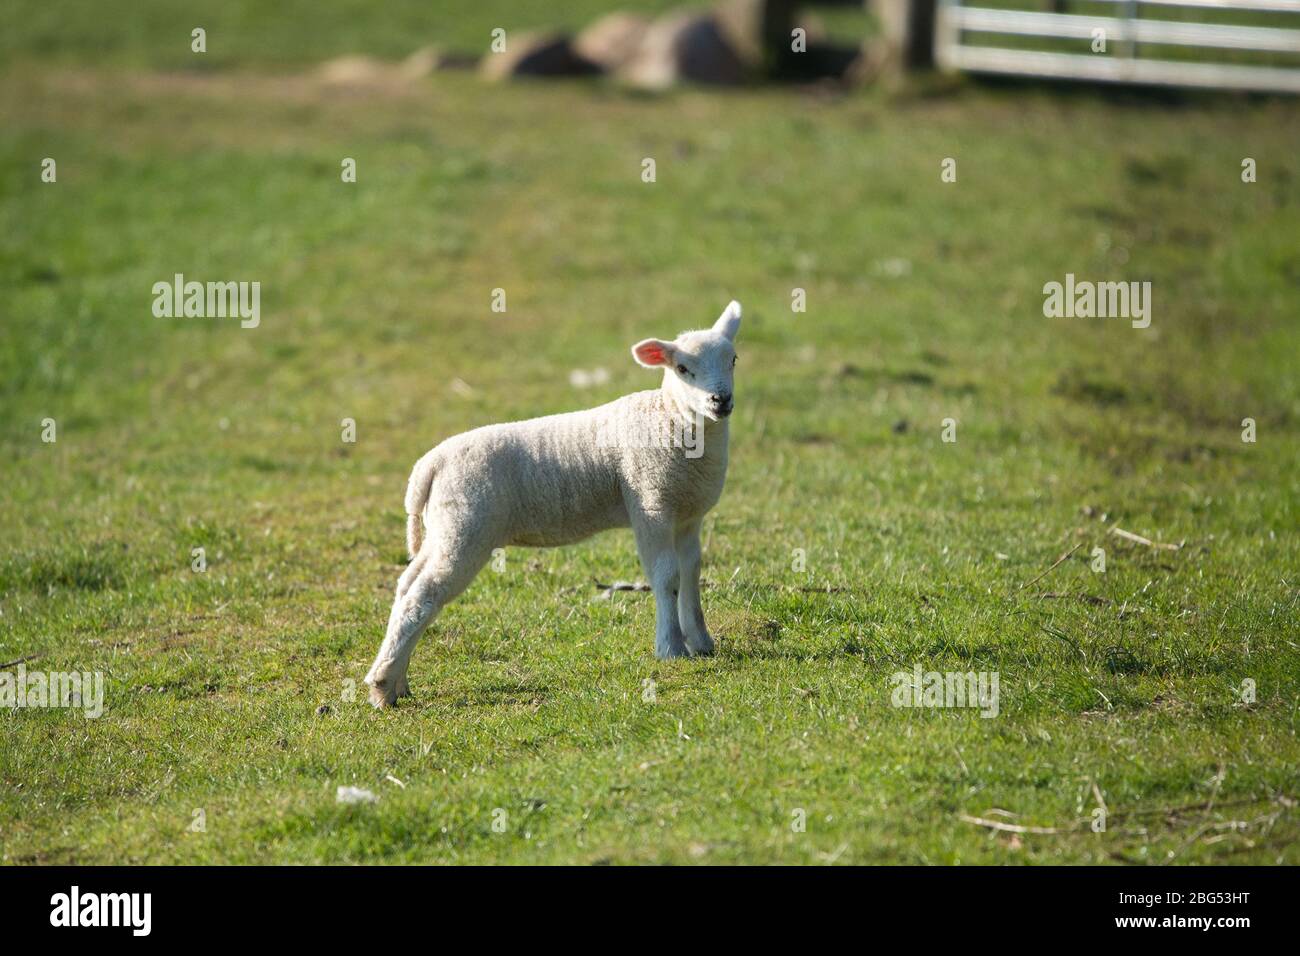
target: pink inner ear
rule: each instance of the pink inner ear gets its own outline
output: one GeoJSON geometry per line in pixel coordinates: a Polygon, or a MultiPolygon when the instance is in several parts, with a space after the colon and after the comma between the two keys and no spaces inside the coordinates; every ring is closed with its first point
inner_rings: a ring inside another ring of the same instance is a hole
{"type": "Polygon", "coordinates": [[[645,363],[649,365],[659,365],[666,364],[666,358],[662,347],[656,343],[647,343],[637,347],[637,356],[645,363]]]}

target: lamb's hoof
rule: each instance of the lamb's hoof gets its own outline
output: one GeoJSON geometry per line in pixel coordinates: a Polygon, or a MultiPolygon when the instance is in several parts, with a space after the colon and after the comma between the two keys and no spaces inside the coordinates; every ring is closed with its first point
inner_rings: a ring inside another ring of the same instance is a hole
{"type": "Polygon", "coordinates": [[[684,636],[684,642],[691,656],[712,656],[716,650],[712,636],[701,630],[698,634],[684,636]]]}
{"type": "Polygon", "coordinates": [[[683,658],[690,656],[690,650],[683,644],[678,645],[671,645],[667,647],[656,647],[655,655],[658,660],[665,660],[683,658]]]}
{"type": "Polygon", "coordinates": [[[398,695],[397,688],[388,681],[372,683],[369,690],[369,702],[377,709],[382,709],[394,706],[398,695]]]}

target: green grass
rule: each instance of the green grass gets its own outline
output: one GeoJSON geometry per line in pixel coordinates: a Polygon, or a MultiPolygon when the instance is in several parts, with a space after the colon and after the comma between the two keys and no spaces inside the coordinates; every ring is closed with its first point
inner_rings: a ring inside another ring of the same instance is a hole
{"type": "MultiPolygon", "coordinates": [[[[796,90],[630,97],[598,84],[495,86],[444,73],[403,93],[335,93],[284,75],[269,36],[249,32],[269,61],[178,77],[167,57],[85,63],[28,44],[0,82],[0,664],[36,654],[29,669],[104,671],[107,713],[96,721],[65,710],[0,711],[0,859],[6,862],[1296,862],[1298,736],[1297,445],[1300,435],[1297,102],[1191,98],[1173,105],[1016,89],[832,97],[796,90]],[[348,695],[376,649],[403,557],[402,489],[412,461],[441,438],[478,424],[587,406],[653,383],[627,356],[633,340],[709,323],[732,295],[746,304],[728,491],[706,525],[705,605],[721,651],[712,661],[655,662],[652,603],[640,593],[595,602],[592,580],[639,578],[630,534],[618,531],[561,551],[513,550],[438,619],[412,663],[414,699],[385,714],[348,695]],[[262,324],[152,317],[150,286],[173,275],[262,282],[262,324]],[[1153,324],[1042,317],[1042,285],[1065,276],[1153,282],[1153,324]],[[998,672],[1001,713],[891,707],[891,675],[920,663],[925,670],[998,672]],[[999,818],[1058,834],[995,835],[961,817],[999,818]],[[378,805],[337,806],[337,785],[375,790],[378,805]],[[1114,525],[1182,549],[1154,551],[1107,534],[1114,525]],[[574,389],[570,369],[609,369],[607,385],[574,389]],[[1099,792],[1111,814],[1105,834],[1088,828],[1099,792]],[[359,182],[338,181],[343,156],[358,159],[359,182]],[[58,184],[38,181],[44,156],[58,159],[58,184]],[[957,157],[958,183],[940,183],[940,161],[957,157]],[[1258,160],[1259,182],[1240,182],[1242,156],[1258,160]],[[808,312],[790,312],[793,287],[807,289],[808,312]],[[44,417],[58,421],[58,443],[39,440],[44,417]],[[509,312],[489,311],[495,287],[507,289],[509,312]],[[657,158],[658,182],[640,182],[645,156],[657,158]],[[1244,417],[1257,420],[1258,442],[1240,441],[1244,417]],[[959,422],[956,444],[940,440],[945,417],[959,422]],[[1106,548],[1106,573],[1090,570],[1092,548],[1106,548]],[[346,417],[357,420],[357,444],[339,440],[346,417]],[[207,573],[189,570],[197,546],[207,549],[207,573]]],[[[355,43],[305,29],[296,54],[399,53],[400,16],[355,43]]]]}
{"type": "Polygon", "coordinates": [[[486,52],[495,28],[517,31],[578,30],[613,8],[655,14],[683,6],[676,0],[627,0],[614,6],[607,0],[565,0],[557,5],[539,0],[476,0],[472,3],[419,0],[329,0],[323,3],[310,0],[128,0],[48,0],[39,3],[13,2],[0,7],[0,61],[34,59],[73,63],[87,62],[186,70],[255,65],[284,70],[334,56],[362,53],[396,60],[427,44],[458,51],[486,52]],[[207,33],[207,53],[200,58],[191,53],[191,31],[201,26],[207,33]]]}

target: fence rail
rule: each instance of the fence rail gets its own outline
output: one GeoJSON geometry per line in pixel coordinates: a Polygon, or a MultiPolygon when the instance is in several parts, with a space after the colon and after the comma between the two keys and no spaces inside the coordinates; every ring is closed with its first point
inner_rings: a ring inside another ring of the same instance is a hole
{"type": "Polygon", "coordinates": [[[942,68],[991,73],[1028,75],[1110,82],[1300,93],[1300,67],[1152,58],[1142,54],[1143,45],[1267,53],[1300,54],[1300,29],[1141,18],[1141,6],[1240,11],[1288,15],[1300,27],[1300,0],[1091,0],[1121,7],[1120,16],[1103,16],[966,6],[959,0],[942,0],[938,13],[935,59],[942,68]],[[1105,39],[1105,52],[1069,53],[964,43],[967,34],[999,35],[1094,41],[1105,39]]]}

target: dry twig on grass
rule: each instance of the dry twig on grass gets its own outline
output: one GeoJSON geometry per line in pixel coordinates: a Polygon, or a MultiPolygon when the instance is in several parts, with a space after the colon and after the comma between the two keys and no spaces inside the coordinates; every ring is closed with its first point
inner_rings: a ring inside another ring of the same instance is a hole
{"type": "Polygon", "coordinates": [[[1070,594],[1058,592],[1041,592],[1034,596],[1039,599],[1059,599],[1074,598],[1083,602],[1095,605],[1102,605],[1111,603],[1110,599],[1094,595],[1086,594],[1070,594]]]}
{"type": "Polygon", "coordinates": [[[1021,589],[1026,588],[1045,577],[1068,558],[1082,546],[1083,542],[1080,542],[1059,557],[1050,567],[1028,582],[1021,585],[1021,589]]]}
{"type": "MultiPolygon", "coordinates": [[[[801,586],[795,587],[786,585],[763,583],[750,585],[751,590],[779,590],[793,592],[823,594],[855,593],[855,589],[847,587],[829,585],[819,586],[801,586]]],[[[616,591],[637,592],[650,592],[653,588],[646,582],[622,582],[605,583],[593,579],[593,584],[596,589],[608,593],[616,591]]],[[[706,589],[714,587],[713,583],[701,580],[700,587],[706,589]]]]}
{"type": "Polygon", "coordinates": [[[648,592],[652,590],[649,584],[642,582],[630,582],[618,581],[611,583],[605,583],[593,580],[594,586],[599,590],[607,592],[621,591],[640,592],[648,592]]]}
{"type": "Polygon", "coordinates": [[[1118,527],[1114,525],[1109,533],[1123,539],[1155,549],[1177,551],[1181,549],[1182,543],[1177,544],[1163,543],[1156,542],[1118,527]]]}
{"type": "Polygon", "coordinates": [[[986,827],[996,831],[1020,834],[1034,834],[1051,835],[1063,832],[1060,828],[1052,827],[1042,827],[1026,826],[970,816],[962,813],[959,818],[964,822],[986,827]]]}
{"type": "Polygon", "coordinates": [[[42,654],[32,654],[1,664],[0,665],[0,669],[7,668],[28,662],[36,660],[41,658],[42,654]]]}

